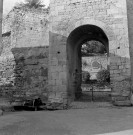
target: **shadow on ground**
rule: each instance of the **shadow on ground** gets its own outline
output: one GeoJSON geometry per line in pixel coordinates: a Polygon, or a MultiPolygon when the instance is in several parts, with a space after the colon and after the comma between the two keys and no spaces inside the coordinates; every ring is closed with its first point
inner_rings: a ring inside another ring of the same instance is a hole
{"type": "Polygon", "coordinates": [[[117,108],[113,108],[109,107],[111,108],[99,108],[77,109],[54,111],[44,111],[28,112],[22,111],[24,112],[18,112],[0,117],[0,135],[132,135],[133,133],[133,108],[123,108],[119,109],[117,108]]]}

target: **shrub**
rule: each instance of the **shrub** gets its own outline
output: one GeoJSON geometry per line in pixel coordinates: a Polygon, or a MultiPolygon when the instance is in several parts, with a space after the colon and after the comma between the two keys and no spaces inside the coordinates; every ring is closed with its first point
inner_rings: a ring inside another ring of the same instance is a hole
{"type": "Polygon", "coordinates": [[[110,72],[108,70],[104,69],[102,70],[100,70],[97,74],[97,79],[98,83],[102,84],[103,83],[107,83],[108,82],[109,84],[110,78],[110,72]]]}
{"type": "Polygon", "coordinates": [[[87,67],[88,65],[87,61],[83,59],[82,62],[82,67],[83,69],[87,67]]]}
{"type": "Polygon", "coordinates": [[[82,80],[85,84],[86,83],[90,81],[90,77],[91,77],[89,72],[85,71],[82,73],[82,80]]]}

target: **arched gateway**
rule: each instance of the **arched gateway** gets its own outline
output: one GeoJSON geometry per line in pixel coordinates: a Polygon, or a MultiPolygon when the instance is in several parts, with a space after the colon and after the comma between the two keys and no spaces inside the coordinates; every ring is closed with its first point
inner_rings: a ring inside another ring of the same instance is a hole
{"type": "Polygon", "coordinates": [[[81,89],[82,77],[81,72],[82,74],[81,63],[82,65],[81,56],[81,48],[82,44],[88,41],[94,40],[102,42],[106,49],[109,56],[109,42],[107,37],[103,30],[99,27],[95,25],[85,24],[87,25],[82,25],[74,29],[69,35],[67,39],[67,46],[66,44],[67,52],[67,69],[68,93],[72,95],[73,99],[77,98],[75,96],[75,95],[79,95],[82,91],[81,89]],[[77,75],[77,77],[75,77],[75,71],[78,72],[77,75]]]}
{"type": "Polygon", "coordinates": [[[81,77],[79,76],[76,81],[77,81],[76,85],[74,84],[75,78],[74,76],[75,72],[81,72],[81,55],[80,57],[81,45],[85,42],[91,40],[96,40],[102,42],[105,46],[107,50],[109,58],[108,62],[110,69],[110,75],[112,90],[112,101],[116,104],[120,104],[124,105],[129,103],[130,96],[131,92],[130,83],[130,64],[129,45],[128,30],[127,17],[127,13],[126,0],[117,0],[107,1],[103,0],[99,1],[95,0],[76,1],[72,2],[71,0],[66,0],[62,1],[58,0],[51,0],[50,28],[49,37],[50,52],[49,55],[49,87],[50,85],[49,94],[49,99],[53,102],[57,101],[60,102],[67,103],[74,100],[76,91],[80,93],[81,89],[80,90],[81,82],[81,77]]]}

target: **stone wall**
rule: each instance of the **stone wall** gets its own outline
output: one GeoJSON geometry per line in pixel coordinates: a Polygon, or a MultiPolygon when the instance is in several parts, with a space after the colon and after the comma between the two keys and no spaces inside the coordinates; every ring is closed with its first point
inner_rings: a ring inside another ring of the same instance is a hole
{"type": "Polygon", "coordinates": [[[4,17],[2,23],[2,33],[6,33],[12,30],[12,27],[15,13],[13,9],[12,11],[11,11],[7,14],[8,15],[4,17]]]}
{"type": "MultiPolygon", "coordinates": [[[[63,94],[62,87],[65,94],[72,96],[72,92],[70,95],[73,86],[69,87],[69,82],[70,84],[71,77],[67,77],[68,73],[67,63],[69,58],[70,53],[67,52],[67,42],[69,37],[73,35],[72,32],[73,32],[80,27],[84,25],[91,25],[96,26],[102,29],[105,33],[108,39],[109,48],[110,64],[111,82],[113,95],[118,95],[112,99],[116,102],[116,98],[126,96],[127,99],[130,95],[130,62],[129,45],[127,15],[127,11],[126,0],[89,0],[91,1],[86,0],[82,1],[83,0],[74,0],[76,1],[66,0],[61,1],[59,0],[51,0],[50,9],[51,9],[50,20],[50,61],[49,59],[50,65],[50,71],[49,73],[50,83],[55,94],[52,95],[54,99],[58,98],[62,98],[62,92],[63,94]],[[62,75],[64,76],[63,80],[66,80],[62,82],[62,75]],[[60,64],[60,61],[63,61],[63,64],[60,64]],[[126,83],[128,85],[123,85],[126,83]],[[60,83],[55,82],[61,82],[60,83]]],[[[85,30],[79,31],[80,36],[76,38],[76,35],[72,40],[79,40],[83,35],[80,34],[85,30]]],[[[73,66],[72,62],[70,66],[73,66]]],[[[95,36],[91,37],[94,38],[95,36]]]]}
{"type": "Polygon", "coordinates": [[[48,46],[49,36],[48,31],[49,33],[49,29],[48,23],[49,25],[48,16],[47,10],[31,9],[18,9],[20,8],[14,10],[15,13],[14,18],[12,22],[12,45],[16,47],[31,47],[44,46],[48,46]]]}
{"type": "Polygon", "coordinates": [[[17,88],[17,90],[19,90],[23,92],[28,96],[35,95],[33,96],[43,95],[44,93],[44,97],[47,97],[47,94],[46,87],[48,83],[48,51],[49,53],[48,47],[33,47],[35,48],[30,47],[28,48],[13,48],[12,51],[13,54],[15,59],[16,66],[14,70],[15,74],[15,80],[14,84],[17,88]]]}
{"type": "MultiPolygon", "coordinates": [[[[4,54],[1,55],[0,60],[0,94],[1,96],[5,96],[10,98],[17,97],[39,96],[40,96],[47,99],[47,95],[48,75],[48,54],[49,50],[47,46],[45,47],[35,47],[11,48],[10,52],[9,49],[10,48],[4,48],[3,51],[4,54]]],[[[10,37],[5,37],[3,40],[6,45],[7,45],[7,41],[9,41],[10,37]]]]}
{"type": "Polygon", "coordinates": [[[49,55],[48,41],[49,37],[48,32],[48,21],[47,19],[48,15],[47,10],[36,9],[14,8],[7,16],[4,20],[3,23],[3,48],[2,53],[0,57],[0,91],[0,95],[10,97],[8,98],[19,97],[38,96],[42,96],[44,97],[42,98],[47,100],[48,95],[47,91],[48,81],[48,53],[49,55]]]}
{"type": "MultiPolygon", "coordinates": [[[[4,44],[2,54],[0,58],[0,63],[1,69],[0,74],[1,78],[0,82],[1,86],[1,95],[35,95],[38,93],[43,93],[47,98],[47,93],[44,88],[49,81],[49,99],[52,102],[63,102],[68,103],[69,101],[74,99],[75,90],[77,86],[74,81],[74,74],[75,69],[81,70],[81,62],[77,51],[81,43],[86,40],[91,40],[96,38],[108,47],[110,63],[110,69],[113,100],[115,102],[121,99],[124,101],[129,99],[130,93],[130,81],[131,77],[130,58],[130,53],[132,59],[132,51],[129,52],[129,44],[132,49],[132,15],[132,4],[131,0],[121,0],[61,0],[51,0],[50,7],[50,15],[48,15],[47,10],[21,8],[14,8],[5,19],[3,26],[3,40],[4,44]],[[47,79],[47,71],[49,71],[48,82],[47,79]],[[49,54],[47,47],[49,44],[49,54]],[[128,27],[129,29],[129,36],[128,33],[128,27]],[[48,56],[49,58],[49,65],[48,62],[48,56]]],[[[131,59],[131,64],[133,63],[131,59]]]]}

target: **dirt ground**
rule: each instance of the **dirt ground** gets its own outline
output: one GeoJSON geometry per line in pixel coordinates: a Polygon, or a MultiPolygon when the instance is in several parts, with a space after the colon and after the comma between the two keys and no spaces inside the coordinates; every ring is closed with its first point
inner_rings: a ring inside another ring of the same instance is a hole
{"type": "Polygon", "coordinates": [[[76,109],[52,111],[30,111],[14,112],[0,116],[0,135],[133,135],[133,108],[131,107],[122,107],[124,108],[113,107],[109,106],[111,107],[92,107],[85,109],[76,109]]]}

